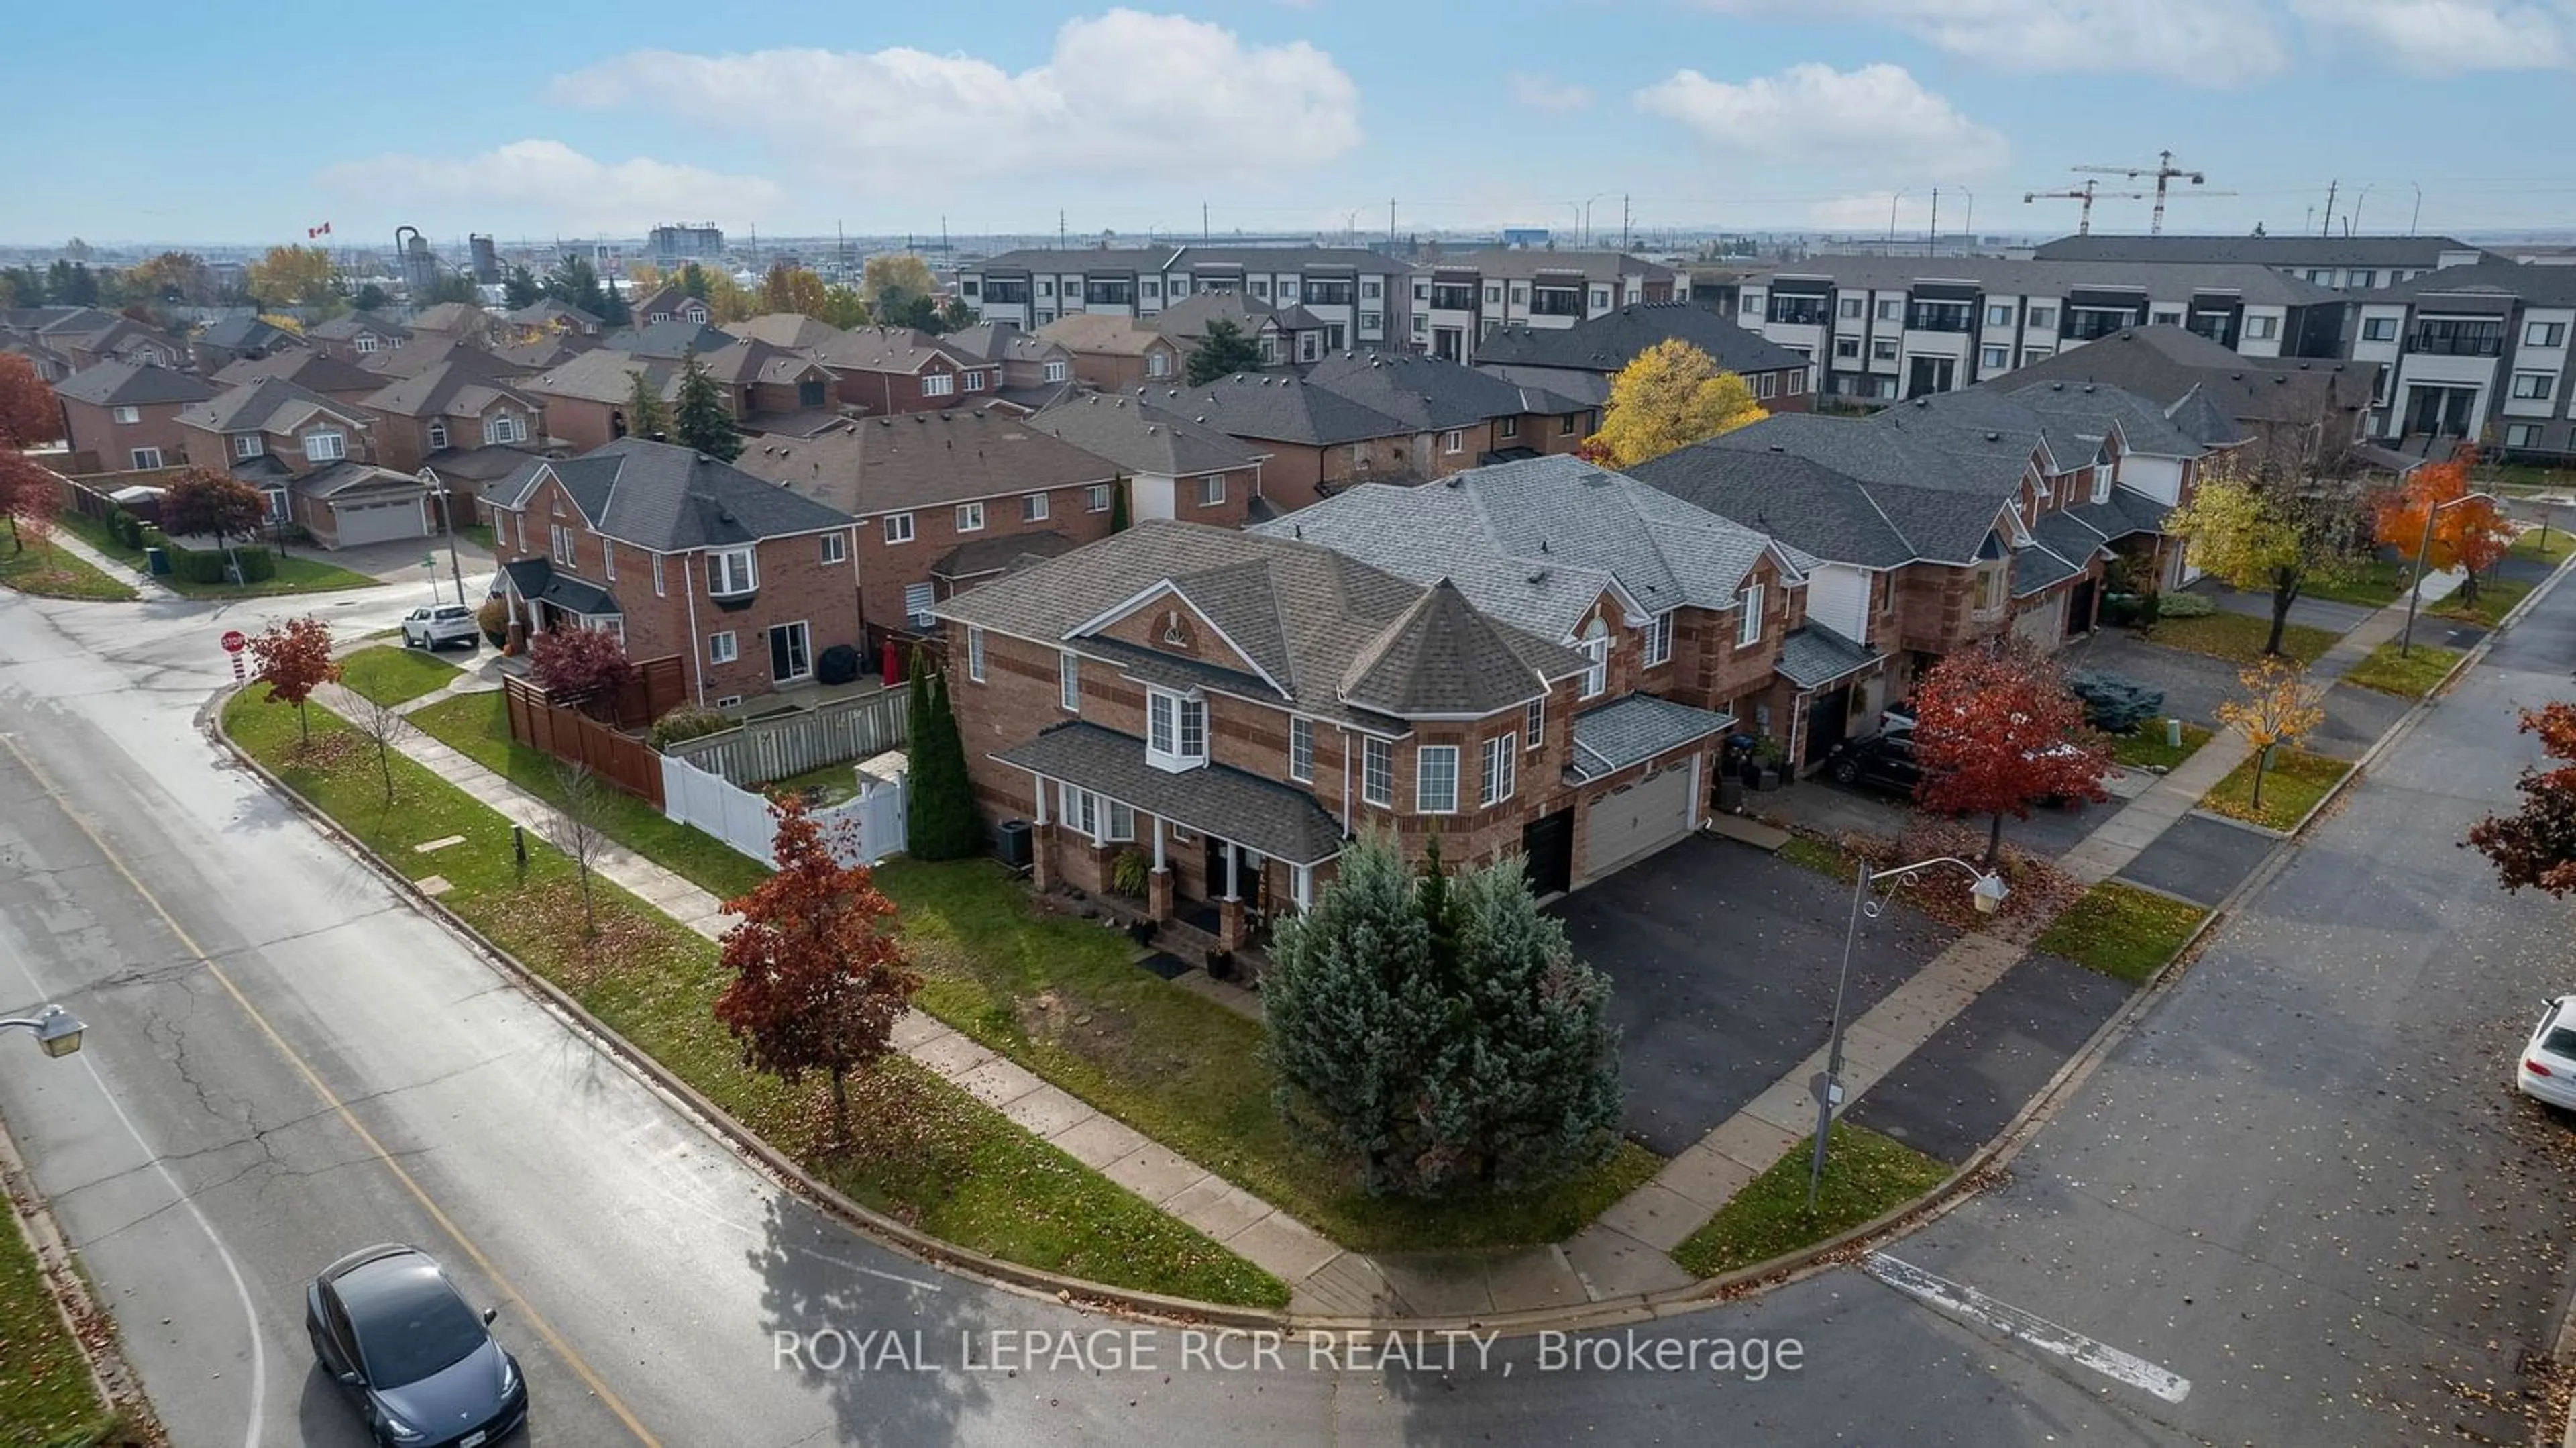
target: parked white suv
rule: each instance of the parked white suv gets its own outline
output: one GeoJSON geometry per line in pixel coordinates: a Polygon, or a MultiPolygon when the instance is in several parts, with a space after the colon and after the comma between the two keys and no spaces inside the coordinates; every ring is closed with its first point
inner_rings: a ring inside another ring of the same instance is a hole
{"type": "Polygon", "coordinates": [[[2563,996],[2549,1002],[2520,1059],[2515,1074],[2516,1086],[2522,1093],[2561,1109],[2576,1110],[2576,996],[2563,996]]]}
{"type": "Polygon", "coordinates": [[[453,644],[461,644],[468,649],[478,648],[481,636],[480,626],[471,610],[461,605],[442,605],[415,609],[406,616],[401,625],[403,641],[406,647],[419,647],[435,651],[453,644]]]}

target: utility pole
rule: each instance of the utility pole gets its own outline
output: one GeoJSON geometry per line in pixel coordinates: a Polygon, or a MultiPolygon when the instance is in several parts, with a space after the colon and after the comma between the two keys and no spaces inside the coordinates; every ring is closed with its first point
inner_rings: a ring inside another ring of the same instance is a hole
{"type": "Polygon", "coordinates": [[[1066,223],[1064,211],[1060,208],[1059,215],[1059,233],[1058,246],[1059,250],[1066,248],[1066,223]]]}
{"type": "Polygon", "coordinates": [[[1389,219],[1388,240],[1391,246],[1397,239],[1397,202],[1395,198],[1390,198],[1389,205],[1389,219]]]}
{"type": "Polygon", "coordinates": [[[1631,248],[1631,219],[1630,196],[1623,192],[1622,201],[1622,242],[1621,249],[1624,253],[1631,248]]]}
{"type": "Polygon", "coordinates": [[[1939,189],[1936,185],[1931,192],[1929,228],[1927,232],[1926,257],[1935,255],[1937,250],[1939,189]]]}
{"type": "Polygon", "coordinates": [[[2329,195],[2325,207],[2325,219],[2319,235],[2331,236],[2334,222],[2336,199],[2339,183],[2339,179],[2330,180],[2329,195]]]}
{"type": "Polygon", "coordinates": [[[1207,203],[1203,202],[1202,207],[1202,236],[1203,242],[1208,241],[1211,237],[1209,207],[1207,203]]]}

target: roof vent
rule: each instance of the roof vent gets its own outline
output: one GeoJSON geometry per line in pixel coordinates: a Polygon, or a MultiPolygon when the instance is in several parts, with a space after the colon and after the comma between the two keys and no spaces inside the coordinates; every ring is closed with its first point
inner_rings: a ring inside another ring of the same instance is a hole
{"type": "Polygon", "coordinates": [[[1785,453],[1785,447],[1780,444],[1771,444],[1768,448],[1769,452],[1777,454],[1781,453],[1785,453]]]}
{"type": "Polygon", "coordinates": [[[711,456],[703,452],[700,452],[695,455],[695,461],[700,464],[711,464],[714,460],[711,456]]]}
{"type": "Polygon", "coordinates": [[[1530,573],[1526,576],[1526,582],[1532,585],[1538,585],[1544,583],[1549,576],[1549,570],[1541,568],[1530,573]]]}
{"type": "Polygon", "coordinates": [[[1302,523],[1292,524],[1292,536],[1297,539],[1302,540],[1302,523]]]}
{"type": "Polygon", "coordinates": [[[1928,396],[1920,396],[1914,399],[1913,405],[1920,409],[1928,409],[1930,400],[1928,396]]]}
{"type": "Polygon", "coordinates": [[[2000,432],[1990,430],[1985,435],[1985,440],[1989,442],[1998,442],[2000,439],[2000,432]]]}
{"type": "Polygon", "coordinates": [[[2050,384],[2053,391],[2062,392],[2065,388],[2065,384],[2061,381],[2050,384]]]}

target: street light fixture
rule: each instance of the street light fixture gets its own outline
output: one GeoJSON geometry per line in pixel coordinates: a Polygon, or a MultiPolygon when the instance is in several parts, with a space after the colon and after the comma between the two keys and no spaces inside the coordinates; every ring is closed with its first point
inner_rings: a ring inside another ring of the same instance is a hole
{"type": "Polygon", "coordinates": [[[2439,514],[2444,509],[2465,504],[2473,500],[2498,501],[2494,494],[2474,490],[2457,498],[2433,504],[2429,507],[2414,568],[2413,581],[2409,591],[2407,616],[2401,639],[2401,657],[2411,656],[2411,634],[2417,613],[2424,574],[2435,524],[2439,514]]]}
{"type": "Polygon", "coordinates": [[[1907,189],[1898,189],[1891,195],[1891,209],[1888,236],[1889,254],[1892,255],[1897,232],[1898,210],[1902,197],[1907,193],[1907,189]]]}
{"type": "Polygon", "coordinates": [[[48,1057],[59,1058],[78,1053],[86,1025],[58,1004],[49,1004],[33,1017],[0,1019],[0,1028],[24,1028],[34,1034],[40,1047],[48,1057]]]}
{"type": "Polygon", "coordinates": [[[2010,891],[2002,876],[1955,857],[1937,857],[1877,871],[1856,867],[1851,911],[1830,1024],[1828,1060],[1825,1071],[1811,1083],[1818,1113],[1807,1200],[1808,1211],[1814,1210],[1826,1161],[1828,1139],[1834,1111],[1842,1102],[1843,1014],[1850,964],[1859,926],[1864,916],[1875,920],[1883,911],[1886,900],[1872,893],[1874,887],[1886,882],[1889,896],[1921,874],[1940,866],[1954,868],[1972,877],[1971,902],[1979,915],[1997,914],[2010,891]]]}

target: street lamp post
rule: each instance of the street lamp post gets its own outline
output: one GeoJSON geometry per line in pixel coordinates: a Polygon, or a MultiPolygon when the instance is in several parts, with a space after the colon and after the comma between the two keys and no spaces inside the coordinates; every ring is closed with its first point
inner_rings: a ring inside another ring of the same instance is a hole
{"type": "Polygon", "coordinates": [[[1842,1098],[1844,1008],[1850,964],[1862,918],[1877,918],[1886,903],[1872,893],[1873,887],[1887,881],[1890,893],[1934,867],[1953,867],[1972,876],[1971,900],[1980,914],[1995,914],[2010,891],[1998,873],[1982,870],[1958,857],[1938,857],[1875,872],[1856,865],[1851,910],[1830,1021],[1828,1059],[1825,1071],[1811,1083],[1818,1111],[1807,1201],[1809,1212],[1815,1208],[1827,1157],[1827,1145],[1834,1112],[1842,1098]]]}
{"type": "Polygon", "coordinates": [[[58,1004],[49,1004],[32,1017],[0,1019],[0,1029],[23,1028],[34,1034],[40,1047],[48,1057],[58,1058],[78,1053],[86,1025],[58,1004]]]}
{"type": "Polygon", "coordinates": [[[1888,233],[1888,245],[1892,256],[1897,232],[1898,208],[1902,198],[1908,192],[1904,189],[1898,189],[1891,197],[1890,223],[1888,233]]]}
{"type": "Polygon", "coordinates": [[[2497,501],[2494,495],[2483,492],[2468,492],[2457,498],[2433,504],[2428,509],[2408,597],[2408,609],[2401,639],[2401,657],[2411,656],[2411,633],[2417,614],[2425,569],[2429,558],[2429,548],[2438,514],[2444,509],[2468,503],[2473,500],[2497,501]]]}

